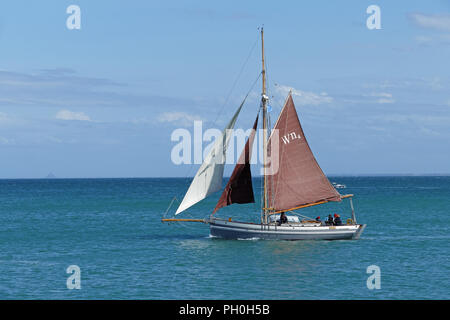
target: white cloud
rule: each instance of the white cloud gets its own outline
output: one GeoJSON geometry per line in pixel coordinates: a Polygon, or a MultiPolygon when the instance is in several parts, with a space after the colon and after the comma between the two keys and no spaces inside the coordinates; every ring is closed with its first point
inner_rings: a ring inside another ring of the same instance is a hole
{"type": "Polygon", "coordinates": [[[2,122],[6,122],[8,119],[7,115],[4,113],[0,112],[0,123],[2,122]]]}
{"type": "Polygon", "coordinates": [[[157,119],[158,122],[163,123],[171,123],[173,124],[186,126],[191,125],[194,121],[199,120],[197,121],[202,121],[204,120],[200,117],[196,116],[182,112],[167,112],[160,114],[157,119]]]}
{"type": "Polygon", "coordinates": [[[84,113],[82,112],[74,112],[67,110],[61,110],[56,114],[55,118],[61,120],[68,120],[87,121],[91,121],[90,117],[84,113]]]}
{"type": "Polygon", "coordinates": [[[450,122],[450,116],[443,115],[441,116],[435,115],[413,114],[386,114],[388,115],[379,116],[374,118],[389,122],[402,123],[412,123],[431,126],[440,126],[447,127],[450,122]]]}
{"type": "Polygon", "coordinates": [[[0,135],[0,145],[14,145],[15,143],[16,142],[12,139],[8,139],[4,137],[1,137],[0,135]]]}
{"type": "Polygon", "coordinates": [[[317,105],[329,103],[333,102],[333,98],[329,96],[326,92],[321,92],[320,94],[316,94],[316,93],[299,90],[292,87],[281,85],[277,85],[275,89],[281,93],[281,94],[286,95],[290,90],[291,92],[296,104],[299,105],[317,105]]]}
{"type": "Polygon", "coordinates": [[[433,15],[431,14],[411,13],[410,17],[415,24],[421,27],[434,29],[442,31],[450,31],[450,15],[438,14],[433,15]]]}
{"type": "Polygon", "coordinates": [[[416,43],[422,46],[443,45],[449,45],[450,43],[450,34],[444,33],[434,35],[430,36],[426,36],[420,35],[415,37],[416,43]]]}
{"type": "Polygon", "coordinates": [[[377,103],[381,104],[385,104],[394,103],[395,101],[396,100],[381,98],[377,100],[377,103]]]}
{"type": "Polygon", "coordinates": [[[393,98],[392,94],[383,92],[379,92],[381,93],[373,93],[363,96],[366,96],[378,98],[375,102],[381,104],[385,104],[394,103],[395,101],[393,98]]]}
{"type": "Polygon", "coordinates": [[[420,36],[416,36],[415,39],[418,44],[427,45],[431,44],[433,42],[433,38],[429,36],[428,36],[418,35],[420,36]]]}
{"type": "Polygon", "coordinates": [[[8,115],[6,113],[0,112],[0,125],[13,125],[17,123],[18,122],[14,119],[13,119],[8,115]]]}

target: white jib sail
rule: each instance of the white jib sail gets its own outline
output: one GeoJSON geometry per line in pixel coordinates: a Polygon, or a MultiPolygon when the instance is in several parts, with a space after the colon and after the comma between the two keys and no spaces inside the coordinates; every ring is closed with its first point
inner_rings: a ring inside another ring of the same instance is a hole
{"type": "Polygon", "coordinates": [[[189,188],[175,214],[176,215],[180,213],[215,192],[222,188],[222,184],[226,151],[235,123],[245,101],[245,98],[227,126],[223,131],[221,137],[217,138],[210,152],[205,159],[194,177],[192,182],[189,188]]]}

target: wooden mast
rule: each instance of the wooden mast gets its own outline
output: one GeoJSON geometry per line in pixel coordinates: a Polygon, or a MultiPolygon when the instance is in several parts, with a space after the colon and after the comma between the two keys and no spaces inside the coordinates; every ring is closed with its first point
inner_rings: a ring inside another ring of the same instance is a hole
{"type": "Polygon", "coordinates": [[[263,110],[263,132],[264,136],[263,141],[263,156],[264,178],[264,182],[263,203],[264,207],[263,208],[263,223],[267,223],[267,211],[268,206],[267,201],[267,178],[266,171],[267,149],[267,102],[268,98],[266,94],[266,72],[265,67],[264,44],[264,32],[262,26],[261,31],[262,53],[262,95],[261,99],[263,110]]]}

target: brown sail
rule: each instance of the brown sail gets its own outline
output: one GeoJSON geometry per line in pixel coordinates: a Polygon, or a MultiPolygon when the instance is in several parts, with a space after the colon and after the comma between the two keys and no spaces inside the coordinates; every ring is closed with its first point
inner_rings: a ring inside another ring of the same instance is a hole
{"type": "Polygon", "coordinates": [[[250,165],[250,161],[253,143],[257,126],[259,114],[259,112],[254,124],[253,128],[244,148],[228,182],[213,212],[213,214],[220,208],[236,203],[253,203],[255,202],[254,198],[250,165]]]}
{"type": "Polygon", "coordinates": [[[304,205],[325,201],[341,201],[341,196],[330,183],[318,164],[309,146],[299,121],[291,94],[290,93],[277,121],[268,143],[268,155],[272,160],[278,158],[278,164],[271,174],[267,172],[267,187],[268,207],[278,211],[286,211],[304,205]]]}

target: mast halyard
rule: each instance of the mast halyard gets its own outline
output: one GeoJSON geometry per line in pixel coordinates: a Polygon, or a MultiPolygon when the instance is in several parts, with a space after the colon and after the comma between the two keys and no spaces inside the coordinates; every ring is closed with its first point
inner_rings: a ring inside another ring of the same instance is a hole
{"type": "Polygon", "coordinates": [[[267,224],[267,210],[268,206],[267,199],[268,201],[267,192],[267,176],[266,172],[267,152],[267,103],[268,97],[266,94],[266,72],[265,67],[264,44],[264,32],[262,26],[261,31],[262,55],[262,94],[261,101],[263,109],[263,135],[264,133],[263,142],[263,157],[264,179],[263,204],[262,212],[263,216],[262,219],[262,223],[267,224]]]}

